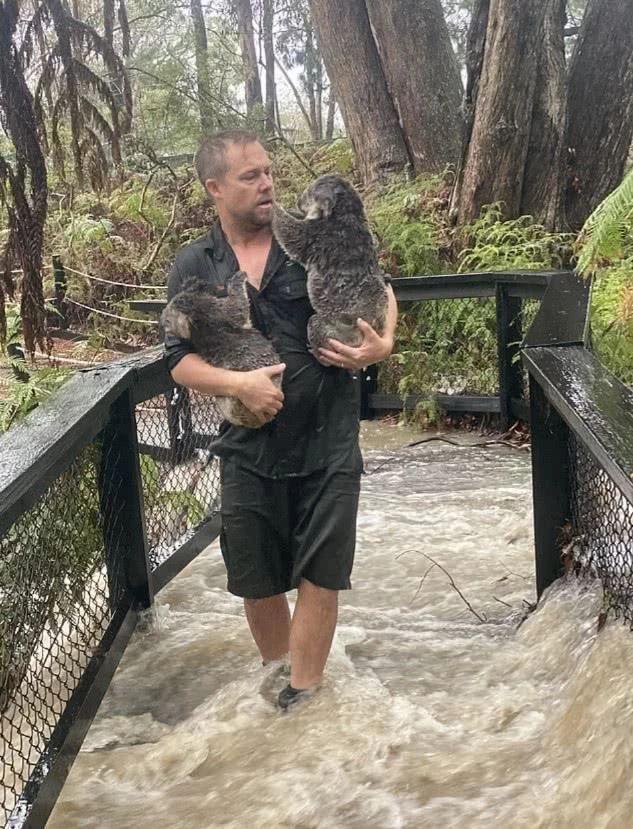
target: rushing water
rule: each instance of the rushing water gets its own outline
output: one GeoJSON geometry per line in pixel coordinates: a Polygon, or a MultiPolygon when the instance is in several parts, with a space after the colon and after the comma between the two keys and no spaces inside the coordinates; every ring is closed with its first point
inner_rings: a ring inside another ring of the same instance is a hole
{"type": "Polygon", "coordinates": [[[224,591],[224,568],[215,543],[159,595],[156,625],[134,635],[48,825],[54,829],[159,829],[170,827],[252,829],[485,829],[567,829],[627,829],[633,825],[632,755],[633,751],[633,634],[614,621],[597,634],[600,594],[597,584],[557,583],[537,611],[524,618],[527,604],[534,600],[529,457],[507,448],[466,448],[437,443],[397,450],[408,437],[395,428],[366,426],[366,467],[371,473],[364,479],[353,590],[341,595],[340,621],[322,690],[309,703],[283,716],[272,706],[276,684],[261,666],[246,627],[240,601],[224,591]]]}

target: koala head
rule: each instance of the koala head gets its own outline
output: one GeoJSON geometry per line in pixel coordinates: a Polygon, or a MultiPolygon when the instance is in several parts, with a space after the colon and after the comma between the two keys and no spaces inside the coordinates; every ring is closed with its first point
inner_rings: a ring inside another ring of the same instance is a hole
{"type": "Polygon", "coordinates": [[[324,175],[315,180],[301,195],[298,200],[298,206],[304,216],[305,220],[326,219],[350,214],[360,216],[364,216],[364,210],[362,202],[358,194],[351,184],[341,177],[334,175],[324,175]]]}
{"type": "Polygon", "coordinates": [[[172,298],[161,315],[161,324],[165,332],[194,342],[199,337],[205,337],[207,333],[227,325],[242,327],[249,325],[249,305],[246,291],[245,274],[237,271],[228,281],[225,288],[214,288],[206,281],[196,278],[187,279],[181,291],[172,298]]]}

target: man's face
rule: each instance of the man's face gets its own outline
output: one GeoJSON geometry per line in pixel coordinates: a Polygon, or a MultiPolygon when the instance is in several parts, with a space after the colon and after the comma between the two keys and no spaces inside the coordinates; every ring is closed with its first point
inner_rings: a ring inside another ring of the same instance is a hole
{"type": "Polygon", "coordinates": [[[251,228],[259,228],[272,224],[272,205],[274,192],[269,158],[262,145],[257,142],[245,144],[230,144],[225,151],[227,171],[223,177],[216,179],[209,179],[205,184],[209,193],[213,197],[221,217],[225,215],[244,226],[251,228]]]}

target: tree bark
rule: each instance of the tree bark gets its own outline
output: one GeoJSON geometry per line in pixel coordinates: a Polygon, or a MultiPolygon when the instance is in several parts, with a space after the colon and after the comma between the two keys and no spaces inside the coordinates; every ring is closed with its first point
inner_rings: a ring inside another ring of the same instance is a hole
{"type": "Polygon", "coordinates": [[[482,72],[488,23],[490,0],[476,0],[468,31],[465,56],[467,75],[466,87],[462,107],[462,142],[460,160],[451,199],[451,213],[457,213],[457,201],[462,188],[468,153],[475,118],[475,114],[478,91],[482,72]]]}
{"type": "Polygon", "coordinates": [[[317,128],[316,130],[319,141],[323,139],[323,64],[319,54],[315,51],[315,88],[316,110],[317,128]]]}
{"type": "Polygon", "coordinates": [[[567,220],[572,228],[579,229],[592,211],[621,181],[633,135],[633,7],[630,0],[589,0],[570,66],[568,89],[568,115],[565,141],[568,152],[569,167],[565,197],[567,220]]]}
{"type": "Polygon", "coordinates": [[[486,41],[481,75],[476,94],[476,105],[471,137],[466,154],[460,186],[455,201],[459,222],[468,223],[478,216],[483,205],[502,201],[504,215],[511,217],[517,216],[520,212],[523,179],[531,131],[541,43],[544,27],[545,3],[522,0],[491,0],[486,33],[486,41]]]}
{"type": "Polygon", "coordinates": [[[310,0],[311,11],[318,33],[319,43],[328,74],[335,87],[349,136],[352,142],[363,182],[369,184],[378,181],[386,174],[403,169],[410,159],[396,110],[389,92],[363,0],[348,0],[342,3],[334,3],[329,0],[310,0]]]}
{"type": "Polygon", "coordinates": [[[210,132],[214,126],[214,119],[211,107],[211,94],[208,55],[208,45],[205,21],[200,0],[191,0],[191,14],[194,30],[195,60],[196,65],[197,93],[201,130],[203,134],[210,132]]]}
{"type": "Polygon", "coordinates": [[[275,104],[276,96],[274,39],[273,35],[274,21],[274,0],[263,0],[263,38],[266,82],[265,121],[265,129],[268,135],[275,134],[275,104]]]}
{"type": "Polygon", "coordinates": [[[256,107],[263,105],[262,92],[258,69],[253,29],[253,22],[251,0],[235,0],[234,6],[238,20],[239,37],[243,66],[245,85],[245,95],[247,114],[251,114],[256,107]]]}
{"type": "Polygon", "coordinates": [[[459,160],[462,133],[460,112],[463,89],[458,66],[446,24],[440,0],[366,0],[367,11],[389,90],[396,108],[412,161],[417,172],[441,171],[449,164],[456,164],[459,160]]]}
{"type": "Polygon", "coordinates": [[[310,27],[309,21],[307,21],[306,29],[305,52],[304,70],[305,78],[305,88],[308,100],[311,137],[313,141],[318,141],[320,137],[318,130],[317,116],[316,85],[316,71],[315,64],[316,52],[314,44],[313,32],[310,27]]]}
{"type": "Polygon", "coordinates": [[[336,106],[336,99],[335,99],[332,87],[330,85],[326,122],[325,140],[329,143],[333,140],[335,118],[336,106]]]}
{"type": "Polygon", "coordinates": [[[566,95],[565,31],[566,13],[566,0],[545,0],[546,12],[537,75],[529,143],[523,178],[523,189],[519,213],[530,215],[550,229],[562,227],[563,146],[565,123],[566,95]]]}

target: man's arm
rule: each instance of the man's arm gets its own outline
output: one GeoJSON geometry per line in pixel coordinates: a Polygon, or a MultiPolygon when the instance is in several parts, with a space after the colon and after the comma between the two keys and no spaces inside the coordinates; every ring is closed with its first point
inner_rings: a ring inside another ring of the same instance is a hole
{"type": "Polygon", "coordinates": [[[281,375],[285,367],[285,363],[246,372],[233,371],[212,366],[195,353],[188,353],[183,356],[171,370],[171,375],[176,384],[213,396],[224,396],[237,398],[253,413],[262,424],[272,420],[282,408],[284,396],[280,389],[273,383],[273,377],[281,375]]]}
{"type": "MultiPolygon", "coordinates": [[[[273,419],[282,407],[284,396],[280,389],[273,383],[272,378],[281,374],[286,366],[282,364],[247,372],[238,372],[212,366],[198,355],[190,341],[173,335],[166,335],[165,340],[165,354],[168,368],[175,383],[211,396],[224,396],[237,398],[253,413],[262,424],[273,419]]],[[[183,279],[177,259],[170,272],[168,283],[168,300],[181,290],[183,279]]]]}
{"type": "Polygon", "coordinates": [[[362,320],[357,321],[358,328],[362,331],[364,338],[360,346],[356,347],[350,347],[336,340],[330,340],[330,349],[320,349],[319,352],[321,361],[327,364],[352,370],[359,369],[386,359],[393,351],[398,312],[396,299],[391,285],[387,285],[388,303],[384,333],[380,335],[366,322],[362,320]]]}

